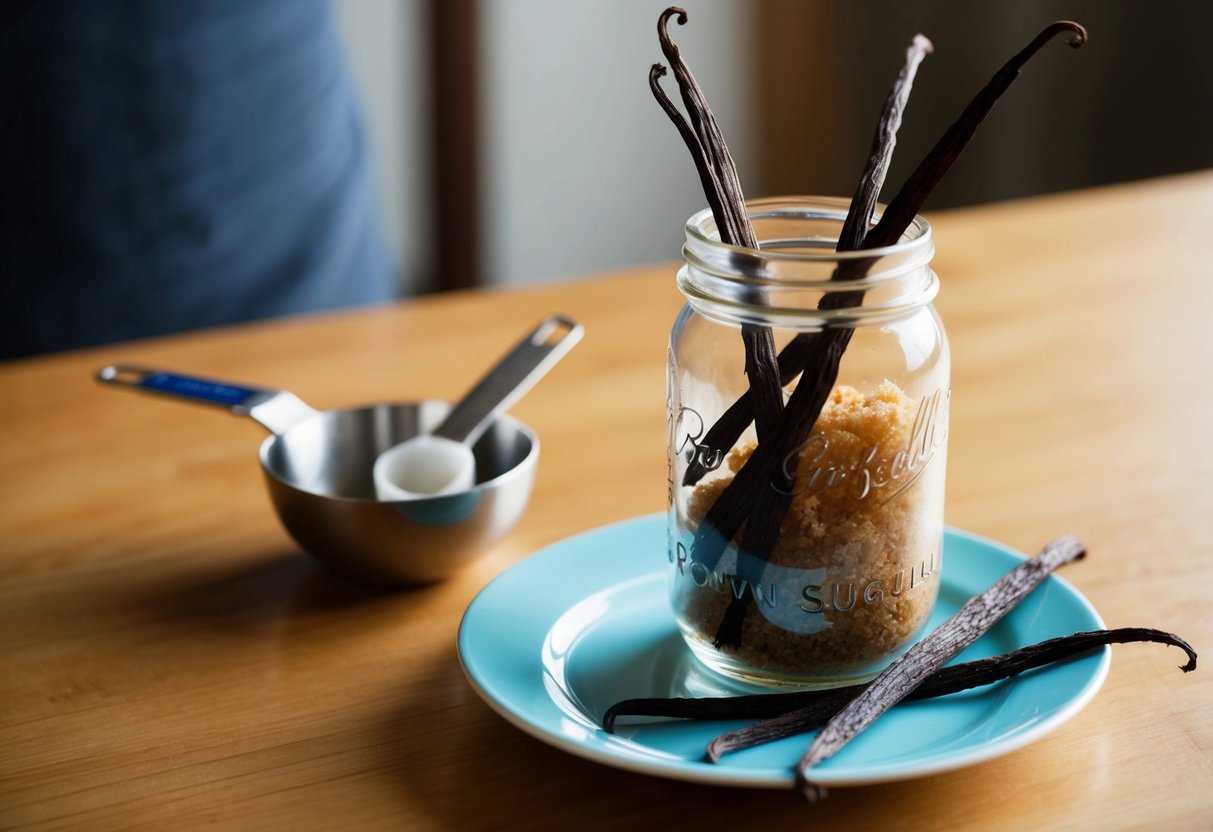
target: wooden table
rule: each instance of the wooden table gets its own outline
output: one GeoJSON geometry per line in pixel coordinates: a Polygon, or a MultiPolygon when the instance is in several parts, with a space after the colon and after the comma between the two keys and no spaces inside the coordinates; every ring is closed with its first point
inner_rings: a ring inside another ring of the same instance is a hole
{"type": "MultiPolygon", "coordinates": [[[[709,788],[631,774],[568,756],[510,727],[474,695],[459,670],[453,638],[463,609],[490,579],[538,547],[601,524],[664,508],[664,361],[668,328],[680,304],[670,264],[548,286],[417,299],[389,308],[264,323],[0,364],[0,828],[143,828],[676,829],[762,828],[1213,829],[1213,674],[1180,674],[1180,651],[1155,645],[1116,646],[1110,676],[1095,700],[1063,728],[1033,746],[966,770],[878,787],[840,789],[812,808],[790,793],[709,788]],[[518,528],[458,578],[428,588],[385,595],[336,579],[294,545],[277,524],[257,470],[258,426],[211,410],[103,389],[90,376],[107,361],[124,360],[289,389],[320,408],[383,400],[453,396],[528,325],[557,309],[585,323],[586,340],[513,411],[539,433],[544,449],[533,500],[518,528]]],[[[1030,552],[1057,533],[1074,532],[1088,541],[1091,556],[1064,571],[1114,626],[1147,625],[1181,633],[1200,650],[1213,644],[1213,259],[1213,173],[1200,174],[935,215],[941,299],[955,354],[947,520],[1030,552]]]]}

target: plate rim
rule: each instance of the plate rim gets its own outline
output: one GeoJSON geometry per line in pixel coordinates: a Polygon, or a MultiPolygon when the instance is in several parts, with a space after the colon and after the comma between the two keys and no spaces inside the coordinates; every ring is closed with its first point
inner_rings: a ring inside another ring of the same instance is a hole
{"type": "MultiPolygon", "coordinates": [[[[456,652],[461,671],[479,698],[508,723],[548,745],[578,757],[621,770],[685,782],[755,788],[784,789],[794,784],[792,769],[774,774],[770,768],[738,768],[671,755],[669,759],[627,755],[609,747],[556,732],[510,707],[477,678],[465,655],[469,624],[479,603],[509,574],[536,558],[559,557],[559,552],[584,538],[602,535],[623,526],[640,525],[666,519],[666,512],[655,512],[614,521],[572,534],[539,548],[503,570],[476,593],[462,615],[456,638],[456,652]]],[[[831,778],[829,768],[820,769],[818,781],[822,786],[837,787],[884,783],[929,776],[972,766],[1014,752],[1044,738],[1081,712],[1101,689],[1110,671],[1111,647],[1105,644],[1098,653],[1099,661],[1076,694],[1050,716],[1009,736],[908,769],[904,761],[871,768],[862,774],[848,773],[831,778]]],[[[1029,559],[1024,553],[990,537],[945,524],[945,532],[1018,560],[1029,559]]],[[[1070,581],[1054,572],[1046,580],[1057,581],[1090,614],[1100,629],[1107,626],[1092,603],[1070,581]]],[[[537,644],[535,654],[536,686],[548,704],[560,712],[560,706],[552,700],[541,680],[542,664],[537,644]]],[[[663,573],[663,566],[630,575],[622,580],[631,581],[663,573]]],[[[545,634],[561,615],[584,598],[572,598],[548,624],[545,634]]],[[[616,586],[603,584],[596,592],[616,586]]]]}

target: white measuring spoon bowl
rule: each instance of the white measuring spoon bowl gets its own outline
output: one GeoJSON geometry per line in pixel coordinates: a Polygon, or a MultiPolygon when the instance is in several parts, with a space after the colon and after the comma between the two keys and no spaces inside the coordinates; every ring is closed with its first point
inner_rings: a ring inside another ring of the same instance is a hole
{"type": "Polygon", "coordinates": [[[471,489],[475,483],[475,462],[471,448],[460,442],[435,435],[422,435],[395,446],[379,456],[372,468],[376,492],[380,500],[399,501],[457,493],[471,489]]]}
{"type": "Polygon", "coordinates": [[[496,415],[516,401],[580,340],[584,328],[567,318],[551,315],[503,357],[464,397],[433,432],[412,438],[381,453],[372,468],[377,499],[392,502],[460,493],[475,486],[475,462],[472,447],[496,415]]]}

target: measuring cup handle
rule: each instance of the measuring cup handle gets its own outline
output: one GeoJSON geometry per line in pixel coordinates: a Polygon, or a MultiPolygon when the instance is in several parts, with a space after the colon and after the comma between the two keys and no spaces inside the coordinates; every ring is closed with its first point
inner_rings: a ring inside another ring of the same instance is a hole
{"type": "Polygon", "coordinates": [[[492,417],[509,407],[546,374],[551,367],[579,342],[584,332],[583,327],[571,319],[557,315],[550,315],[529,335],[525,337],[490,370],[462,399],[433,434],[467,444],[473,444],[486,429],[492,417]]]}
{"type": "Polygon", "coordinates": [[[316,412],[289,392],[249,387],[131,365],[119,364],[104,367],[96,373],[96,379],[101,383],[125,387],[144,392],[167,396],[221,407],[237,415],[247,415],[275,434],[280,434],[316,412]]]}

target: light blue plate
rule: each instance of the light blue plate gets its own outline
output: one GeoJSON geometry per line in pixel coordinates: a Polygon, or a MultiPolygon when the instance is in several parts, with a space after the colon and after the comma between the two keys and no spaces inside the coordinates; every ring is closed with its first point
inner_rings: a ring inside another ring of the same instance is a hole
{"type": "MultiPolygon", "coordinates": [[[[745,723],[621,720],[615,735],[601,730],[600,717],[612,703],[634,697],[726,695],[743,691],[700,666],[683,643],[669,609],[665,581],[665,516],[661,513],[614,524],[561,541],[525,559],[492,581],[471,603],[459,628],[458,649],[464,671],[480,696],[511,723],[551,745],[598,762],[638,772],[684,780],[754,787],[791,786],[792,768],[812,738],[807,734],[726,756],[720,765],[702,761],[705,745],[716,735],[745,723]]],[[[985,687],[937,699],[899,705],[817,769],[816,781],[825,786],[856,785],[916,777],[963,767],[1010,752],[1043,737],[1081,710],[1100,688],[1110,666],[1110,647],[985,687]]],[[[1089,602],[1067,582],[1054,575],[984,636],[957,657],[959,662],[996,654],[1041,640],[1105,626],[1089,602]]],[[[951,528],[946,532],[940,598],[928,626],[932,628],[1017,565],[1024,556],[1002,545],[951,528]]]]}

